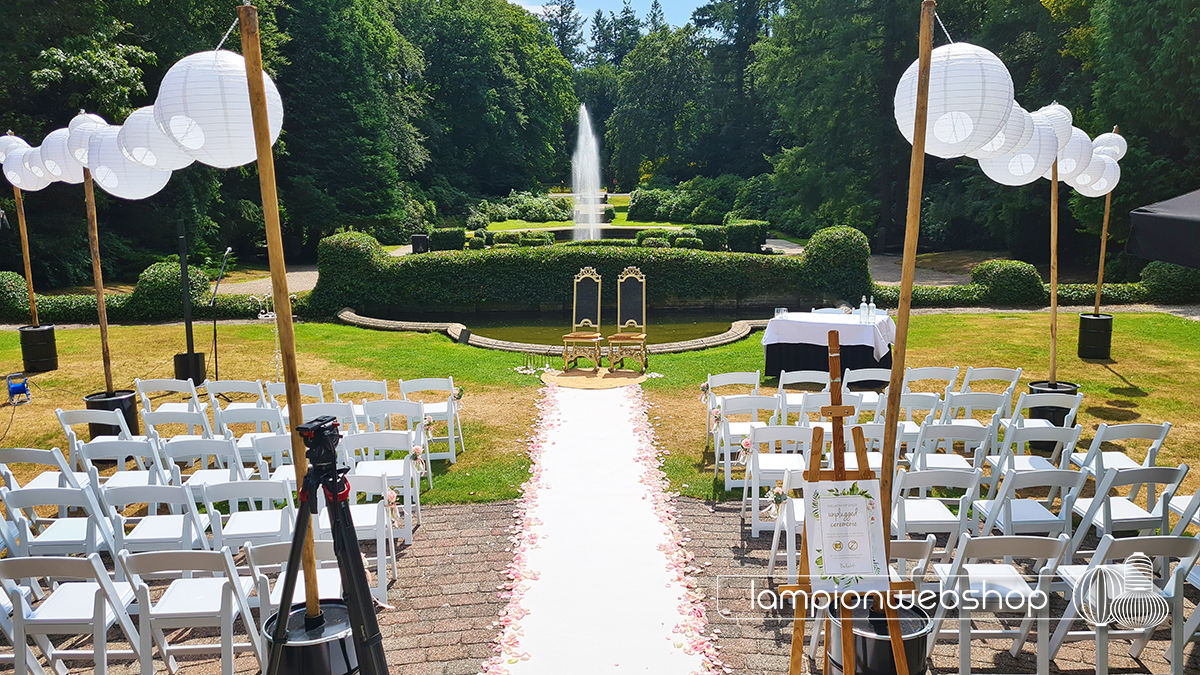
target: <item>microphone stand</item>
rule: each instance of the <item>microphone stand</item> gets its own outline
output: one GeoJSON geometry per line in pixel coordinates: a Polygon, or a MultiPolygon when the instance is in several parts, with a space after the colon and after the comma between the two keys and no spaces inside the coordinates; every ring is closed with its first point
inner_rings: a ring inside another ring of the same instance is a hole
{"type": "MultiPolygon", "coordinates": [[[[212,295],[209,303],[210,311],[214,309],[219,286],[225,271],[228,258],[233,248],[228,246],[224,254],[220,272],[214,286],[212,295]]],[[[213,351],[214,381],[219,380],[219,373],[217,349],[217,317],[215,311],[213,311],[213,351]]]]}

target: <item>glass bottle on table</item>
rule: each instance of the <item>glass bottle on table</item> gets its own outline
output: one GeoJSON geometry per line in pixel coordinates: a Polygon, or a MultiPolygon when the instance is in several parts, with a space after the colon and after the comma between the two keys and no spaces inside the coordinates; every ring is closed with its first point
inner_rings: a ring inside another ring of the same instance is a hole
{"type": "Polygon", "coordinates": [[[873,295],[870,298],[868,306],[868,323],[875,323],[877,314],[876,315],[877,309],[873,295]]]}
{"type": "Polygon", "coordinates": [[[864,324],[868,323],[868,316],[867,318],[868,308],[867,300],[866,295],[862,296],[859,311],[859,323],[864,324]]]}

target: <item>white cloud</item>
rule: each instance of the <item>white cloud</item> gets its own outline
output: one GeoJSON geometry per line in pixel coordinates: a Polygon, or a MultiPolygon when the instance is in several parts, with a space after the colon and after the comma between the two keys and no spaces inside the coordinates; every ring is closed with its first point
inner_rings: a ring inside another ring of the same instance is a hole
{"type": "Polygon", "coordinates": [[[542,15],[545,11],[545,6],[532,4],[525,0],[508,0],[513,4],[519,6],[536,15],[542,15]]]}

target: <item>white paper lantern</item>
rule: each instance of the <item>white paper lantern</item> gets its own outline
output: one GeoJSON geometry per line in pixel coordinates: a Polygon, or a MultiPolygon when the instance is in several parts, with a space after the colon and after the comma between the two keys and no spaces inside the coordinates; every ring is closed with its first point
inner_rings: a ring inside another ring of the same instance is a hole
{"type": "Polygon", "coordinates": [[[1092,176],[1095,180],[1090,185],[1082,186],[1076,185],[1075,189],[1083,196],[1093,198],[1103,196],[1111,192],[1119,183],[1121,174],[1118,162],[1110,156],[1096,154],[1095,156],[1104,164],[1103,170],[1096,175],[1092,176]]]}
{"type": "Polygon", "coordinates": [[[1034,128],[1030,114],[1014,101],[1007,121],[1003,129],[994,136],[987,144],[975,151],[971,152],[967,156],[976,159],[992,158],[1007,154],[1012,154],[1023,148],[1033,138],[1034,128]]]}
{"type": "Polygon", "coordinates": [[[43,140],[41,147],[41,160],[55,179],[70,184],[77,184],[83,181],[82,166],[72,158],[68,145],[70,133],[67,128],[61,128],[50,133],[43,140]]]}
{"type": "Polygon", "coordinates": [[[90,168],[89,155],[90,141],[93,134],[113,128],[108,124],[103,125],[88,121],[71,128],[69,125],[68,147],[71,157],[83,168],[90,168]]]}
{"type": "Polygon", "coordinates": [[[41,146],[27,150],[22,157],[22,162],[26,171],[36,177],[40,180],[44,180],[48,183],[56,182],[57,178],[51,173],[45,165],[42,159],[42,149],[41,146]]]}
{"type": "Polygon", "coordinates": [[[1109,132],[1098,136],[1092,143],[1095,152],[1101,154],[1106,155],[1118,161],[1124,157],[1127,151],[1127,142],[1123,137],[1116,133],[1109,132]]]}
{"type": "Polygon", "coordinates": [[[1102,156],[1097,153],[1093,153],[1088,166],[1078,174],[1067,181],[1074,188],[1086,187],[1097,181],[1102,175],[1107,165],[1099,158],[1102,156]]]}
{"type": "Polygon", "coordinates": [[[21,138],[10,134],[5,135],[0,135],[0,164],[5,161],[7,153],[13,149],[18,148],[26,148],[30,147],[28,143],[21,138]]]}
{"type": "MultiPolygon", "coordinates": [[[[1092,142],[1085,132],[1077,128],[1073,128],[1071,140],[1067,144],[1058,154],[1058,179],[1063,182],[1070,183],[1072,178],[1087,169],[1093,158],[1092,142]]],[[[1052,179],[1053,168],[1042,176],[1048,180],[1052,179]]]]}
{"type": "MultiPolygon", "coordinates": [[[[1012,109],[1014,88],[1010,74],[1000,59],[986,49],[965,43],[954,43],[933,50],[931,64],[926,139],[926,153],[945,158],[961,157],[982,147],[1003,129],[1012,109]]],[[[897,87],[894,100],[896,121],[901,132],[912,143],[916,113],[917,85],[919,62],[914,62],[904,73],[897,87]]]]}
{"type": "Polygon", "coordinates": [[[14,186],[26,192],[38,191],[49,185],[51,181],[45,178],[40,178],[29,171],[24,164],[24,155],[33,149],[26,147],[14,147],[7,152],[3,165],[5,178],[14,186]]]}
{"type": "Polygon", "coordinates": [[[153,105],[135,110],[124,122],[117,137],[118,146],[126,159],[151,169],[169,171],[181,169],[193,163],[194,159],[186,153],[160,130],[154,119],[153,105]]]}
{"type": "MultiPolygon", "coordinates": [[[[236,53],[221,50],[190,55],[175,63],[163,78],[154,107],[154,117],[161,131],[188,154],[202,163],[221,168],[229,168],[246,164],[257,159],[244,58],[236,53]]],[[[282,129],[283,107],[279,93],[272,80],[263,73],[270,135],[273,144],[282,129]]]]}
{"type": "Polygon", "coordinates": [[[72,118],[68,125],[68,130],[72,131],[77,127],[84,124],[97,124],[103,126],[108,124],[104,118],[96,114],[86,113],[81,111],[79,114],[72,118]]]}
{"type": "Polygon", "coordinates": [[[1043,116],[1051,125],[1058,140],[1058,149],[1062,150],[1071,139],[1073,119],[1070,110],[1058,103],[1054,103],[1040,109],[1034,113],[1043,116]]]}
{"type": "Polygon", "coordinates": [[[997,182],[1005,185],[1016,186],[1024,185],[1037,181],[1053,163],[1057,155],[1057,138],[1051,125],[1043,116],[1035,113],[1030,116],[1034,126],[1033,137],[1025,147],[1015,153],[998,157],[979,160],[979,164],[984,173],[997,182]]]}
{"type": "Polygon", "coordinates": [[[108,127],[94,133],[91,137],[89,147],[89,161],[95,183],[111,195],[124,199],[133,200],[143,199],[159,192],[169,181],[172,172],[150,169],[126,160],[117,143],[118,127],[108,127]]]}

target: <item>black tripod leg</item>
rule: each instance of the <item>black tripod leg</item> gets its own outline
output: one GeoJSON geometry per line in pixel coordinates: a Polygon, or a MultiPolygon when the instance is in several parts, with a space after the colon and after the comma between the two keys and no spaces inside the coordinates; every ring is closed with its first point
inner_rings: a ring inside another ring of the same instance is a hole
{"type": "MultiPolygon", "coordinates": [[[[338,562],[361,675],[388,675],[387,664],[371,592],[350,511],[348,500],[344,496],[335,500],[328,500],[335,555],[338,562]]],[[[344,483],[345,479],[339,477],[339,481],[344,483]]]]}
{"type": "MultiPolygon", "coordinates": [[[[315,490],[320,488],[308,486],[309,481],[305,479],[305,485],[301,492],[301,500],[297,511],[294,534],[283,582],[283,587],[279,606],[277,610],[275,630],[268,660],[266,675],[277,675],[280,667],[282,651],[286,641],[287,627],[298,575],[302,562],[302,554],[305,538],[311,519],[312,508],[309,502],[315,498],[315,490]]],[[[268,598],[263,598],[259,601],[266,605],[268,598]]]]}

